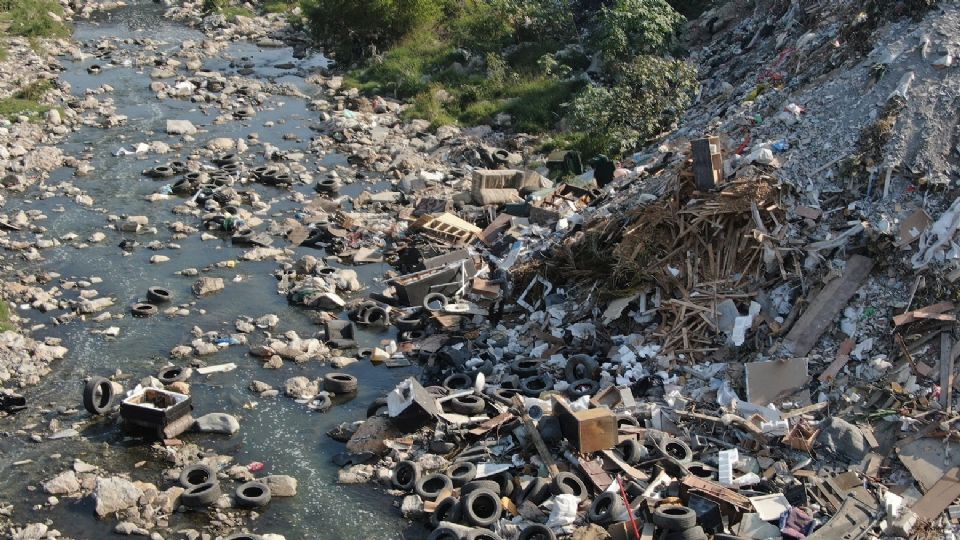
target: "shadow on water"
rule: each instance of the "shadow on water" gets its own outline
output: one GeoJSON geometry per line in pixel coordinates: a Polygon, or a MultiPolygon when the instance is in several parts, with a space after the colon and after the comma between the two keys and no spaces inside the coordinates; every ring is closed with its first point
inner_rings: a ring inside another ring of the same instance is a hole
{"type": "MultiPolygon", "coordinates": [[[[203,242],[197,234],[177,242],[181,248],[153,251],[142,246],[125,255],[117,245],[124,239],[169,242],[171,234],[165,224],[180,220],[197,227],[195,218],[170,213],[180,198],[150,204],[143,197],[161,189],[163,183],[141,177],[142,169],[189,155],[190,147],[179,148],[179,140],[163,133],[166,118],[187,118],[206,132],[197,135],[197,145],[216,137],[245,138],[251,133],[282,149],[305,149],[313,116],[302,99],[276,95],[251,121],[214,124],[216,110],[204,111],[188,101],[158,99],[149,91],[150,75],[133,67],[109,66],[96,76],[86,72],[93,59],[82,62],[62,61],[67,69],[62,75],[77,95],[107,83],[116,90],[109,95],[129,123],[116,129],[81,128],[61,146],[70,155],[89,154],[95,170],[89,177],[73,178],[71,170],[57,170],[46,183],[70,181],[95,199],[94,208],[85,208],[64,197],[39,198],[35,190],[9,199],[6,210],[42,210],[49,239],[73,232],[83,239],[100,230],[108,237],[104,243],[82,250],[67,244],[44,251],[45,262],[22,264],[20,270],[57,272],[65,279],[102,278],[94,289],[117,300],[113,313],[123,313],[154,284],[172,289],[177,303],[195,302],[189,318],[120,319],[100,323],[75,321],[56,327],[46,315],[24,310],[21,314],[47,326],[34,337],[60,337],[71,352],[38,387],[28,390],[31,408],[17,416],[0,441],[0,486],[15,503],[15,520],[24,523],[50,518],[53,527],[72,538],[107,538],[115,521],[94,519],[92,499],[62,499],[60,504],[39,514],[30,508],[47,500],[39,485],[78,459],[164,487],[162,451],[123,434],[114,418],[91,419],[79,407],[82,379],[91,374],[108,375],[120,370],[137,378],[154,373],[166,363],[171,347],[192,340],[191,327],[230,332],[237,317],[276,313],[282,322],[275,332],[295,331],[302,337],[314,336],[319,329],[301,309],[290,306],[277,291],[274,262],[239,263],[235,268],[216,268],[204,275],[223,277],[228,287],[222,294],[197,300],[189,293],[193,280],[173,273],[187,267],[202,268],[238,257],[242,251],[231,246],[227,238],[203,242]],[[35,444],[13,430],[31,425],[46,426],[53,422],[82,429],[83,438],[35,444]],[[140,238],[109,229],[108,215],[147,215],[159,233],[140,238]],[[173,154],[143,158],[113,156],[117,148],[155,140],[165,141],[174,148],[173,154]],[[119,326],[119,337],[112,339],[90,333],[91,328],[119,326]],[[172,258],[167,264],[148,264],[155,253],[172,258]]],[[[315,413],[287,398],[261,399],[246,389],[253,378],[279,387],[291,376],[321,377],[332,368],[315,362],[301,365],[289,361],[279,370],[265,370],[238,345],[204,360],[211,364],[235,361],[238,370],[192,378],[195,414],[225,410],[240,417],[241,431],[233,437],[185,435],[184,440],[234,457],[234,463],[264,462],[263,474],[290,474],[300,481],[297,497],[276,500],[249,526],[253,531],[281,533],[289,539],[424,538],[422,527],[404,522],[389,496],[368,487],[337,485],[337,469],[330,458],[344,447],[324,434],[340,422],[364,419],[367,405],[402,379],[417,373],[416,368],[389,369],[360,361],[344,370],[360,378],[360,393],[323,414],[315,413]]],[[[202,33],[162,18],[162,6],[140,0],[127,7],[76,25],[76,39],[88,45],[105,38],[136,39],[162,39],[161,51],[176,49],[182,41],[203,39],[202,33]]],[[[204,69],[221,69],[229,74],[233,58],[253,62],[255,77],[279,77],[307,88],[293,70],[276,68],[277,64],[298,63],[290,49],[260,49],[249,43],[232,44],[222,58],[205,61],[204,69]]],[[[258,185],[261,196],[272,204],[269,214],[291,212],[295,207],[288,192],[258,185]]],[[[169,521],[173,530],[196,527],[204,522],[198,514],[177,514],[169,521]]],[[[386,265],[357,266],[361,280],[374,288],[386,265]]],[[[343,190],[348,195],[385,189],[389,183],[356,183],[343,190]]],[[[308,157],[306,167],[345,163],[345,157],[332,154],[322,158],[308,157]]],[[[372,346],[391,334],[361,333],[360,346],[372,346]]],[[[296,256],[324,254],[309,248],[296,248],[296,256]]],[[[261,331],[250,336],[251,343],[266,339],[261,331]]],[[[78,298],[78,291],[65,291],[65,298],[78,298]]],[[[309,185],[296,189],[312,196],[309,185]]],[[[223,482],[225,492],[235,484],[223,482]]]]}

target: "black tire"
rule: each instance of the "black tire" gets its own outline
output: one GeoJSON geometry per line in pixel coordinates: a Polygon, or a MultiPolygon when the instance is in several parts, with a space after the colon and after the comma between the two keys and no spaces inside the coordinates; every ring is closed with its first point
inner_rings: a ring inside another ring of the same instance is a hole
{"type": "Polygon", "coordinates": [[[228,537],[224,538],[224,540],[263,540],[263,536],[247,533],[238,533],[240,534],[235,534],[228,537]]]}
{"type": "Polygon", "coordinates": [[[393,324],[401,331],[413,331],[421,329],[423,326],[422,312],[419,310],[413,314],[401,316],[393,320],[393,324]]]}
{"type": "Polygon", "coordinates": [[[265,506],[271,501],[271,491],[268,485],[262,482],[256,481],[251,481],[243,484],[238,487],[235,492],[235,497],[237,506],[243,508],[256,508],[265,506]]]}
{"type": "Polygon", "coordinates": [[[582,501],[586,500],[589,494],[586,486],[580,478],[573,473],[565,472],[561,472],[555,476],[551,484],[551,491],[554,495],[569,494],[576,496],[582,501]]]}
{"type": "Polygon", "coordinates": [[[445,474],[450,478],[455,487],[459,487],[471,481],[476,477],[477,471],[476,465],[474,463],[467,461],[460,461],[452,464],[445,470],[445,474]]]}
{"type": "Polygon", "coordinates": [[[168,289],[159,286],[156,286],[148,288],[147,295],[148,302],[154,304],[163,304],[171,301],[173,297],[172,292],[168,289]]]}
{"type": "Polygon", "coordinates": [[[435,500],[442,492],[453,489],[453,484],[451,479],[444,474],[438,473],[434,473],[421,477],[415,485],[415,491],[422,499],[429,500],[435,500]]]}
{"type": "Polygon", "coordinates": [[[521,501],[528,501],[534,504],[538,505],[544,502],[550,495],[550,485],[548,480],[540,477],[538,477],[530,481],[523,491],[521,497],[521,501]]]}
{"type": "Polygon", "coordinates": [[[446,307],[449,303],[449,299],[444,294],[435,292],[425,295],[421,306],[429,312],[434,312],[439,311],[446,307]]]}
{"type": "Polygon", "coordinates": [[[428,535],[427,540],[463,540],[459,531],[447,526],[440,526],[433,531],[428,535]]]}
{"type": "Polygon", "coordinates": [[[459,499],[449,496],[438,502],[429,520],[434,529],[440,527],[440,522],[446,522],[457,523],[461,521],[462,517],[462,508],[459,499]]]}
{"type": "Polygon", "coordinates": [[[83,392],[83,404],[86,410],[92,414],[96,415],[100,415],[104,414],[110,410],[114,403],[115,393],[113,385],[108,379],[101,377],[90,377],[85,384],[83,392]]]}
{"type": "Polygon", "coordinates": [[[367,418],[381,414],[383,410],[387,407],[387,400],[384,396],[373,401],[368,407],[366,413],[367,418]]]}
{"type": "Polygon", "coordinates": [[[428,336],[425,331],[419,330],[412,330],[408,331],[403,331],[399,332],[397,338],[398,342],[412,342],[420,340],[428,336]]]}
{"type": "Polygon", "coordinates": [[[172,366],[163,369],[157,374],[156,378],[165,386],[178,382],[187,381],[192,374],[192,369],[176,366],[172,366]]]}
{"type": "Polygon", "coordinates": [[[216,472],[210,467],[201,463],[195,463],[184,468],[179,477],[179,483],[186,489],[208,483],[217,482],[216,472]]]}
{"type": "Polygon", "coordinates": [[[461,487],[460,492],[461,497],[463,497],[474,491],[481,489],[486,489],[502,495],[503,494],[498,483],[492,480],[474,479],[466,483],[461,487]]]}
{"type": "Polygon", "coordinates": [[[510,363],[510,367],[511,371],[520,377],[528,377],[537,375],[539,372],[539,367],[543,361],[540,360],[524,358],[516,359],[510,363]]]}
{"type": "Polygon", "coordinates": [[[621,514],[625,509],[623,502],[619,493],[607,491],[595,497],[587,513],[587,518],[589,522],[601,525],[607,525],[614,521],[615,517],[621,514]]]}
{"type": "Polygon", "coordinates": [[[482,397],[473,394],[455,397],[450,400],[450,407],[453,412],[465,415],[473,415],[482,413],[486,406],[486,403],[482,397]]]}
{"type": "Polygon", "coordinates": [[[463,373],[457,373],[447,377],[443,382],[443,387],[455,391],[465,390],[471,388],[473,388],[474,384],[473,380],[467,375],[463,373]]]}
{"type": "Polygon", "coordinates": [[[622,441],[617,445],[617,449],[626,463],[633,465],[641,461],[644,457],[646,453],[646,449],[635,439],[627,439],[622,441]]]}
{"type": "Polygon", "coordinates": [[[336,179],[330,178],[324,178],[319,180],[318,180],[315,186],[315,191],[322,193],[332,193],[336,192],[339,188],[339,183],[336,179]]]}
{"type": "Polygon", "coordinates": [[[490,490],[479,489],[472,492],[463,498],[462,505],[464,520],[474,526],[485,527],[489,527],[498,521],[503,511],[502,503],[498,494],[490,490]]]}
{"type": "Polygon", "coordinates": [[[652,517],[653,523],[660,528],[670,531],[680,531],[695,527],[697,516],[693,510],[687,507],[675,505],[657,507],[653,512],[652,517]]]}
{"type": "Polygon", "coordinates": [[[628,413],[624,413],[617,416],[617,423],[618,429],[624,426],[640,427],[639,421],[634,417],[628,413]]]}
{"type": "Polygon", "coordinates": [[[392,479],[393,486],[403,491],[410,492],[415,489],[422,475],[420,465],[410,460],[403,460],[398,463],[393,472],[392,479]]]}
{"type": "Polygon", "coordinates": [[[663,536],[664,540],[708,540],[708,537],[704,530],[699,526],[695,526],[684,530],[671,532],[663,536]]]}
{"type": "Polygon", "coordinates": [[[599,388],[599,383],[591,379],[581,379],[570,383],[566,393],[573,399],[579,398],[585,395],[592,395],[596,393],[599,388]]]}
{"type": "Polygon", "coordinates": [[[362,312],[360,322],[367,325],[387,326],[391,325],[388,311],[383,306],[372,306],[362,312]]]}
{"type": "Polygon", "coordinates": [[[502,537],[490,530],[482,528],[477,528],[469,531],[466,535],[466,540],[502,540],[502,537]]]}
{"type": "Polygon", "coordinates": [[[582,354],[570,356],[564,369],[564,374],[567,381],[572,382],[582,379],[597,379],[599,376],[599,364],[592,357],[582,354]]]}
{"type": "Polygon", "coordinates": [[[682,464],[693,463],[693,453],[690,447],[683,441],[675,437],[664,437],[658,442],[657,446],[661,454],[667,457],[672,458],[682,464]]]}
{"type": "Polygon", "coordinates": [[[222,493],[219,483],[214,481],[190,487],[181,494],[181,503],[185,506],[196,508],[201,507],[208,506],[216,502],[220,497],[222,493]]]}
{"type": "Polygon", "coordinates": [[[512,389],[502,388],[498,388],[493,391],[492,397],[496,400],[504,404],[508,405],[512,405],[512,398],[519,393],[518,390],[512,389]]]}
{"type": "Polygon", "coordinates": [[[533,524],[524,528],[520,533],[518,540],[556,540],[556,535],[551,529],[541,524],[533,524]]]}
{"type": "Polygon", "coordinates": [[[149,317],[155,315],[159,312],[158,308],[155,305],[147,303],[135,303],[131,308],[131,312],[134,317],[138,317],[142,318],[149,317]]]}
{"type": "Polygon", "coordinates": [[[338,394],[348,394],[357,392],[358,388],[358,381],[356,377],[345,373],[339,373],[335,372],[324,375],[323,386],[324,390],[338,394]]]}
{"type": "Polygon", "coordinates": [[[498,489],[494,490],[502,496],[511,497],[515,488],[514,477],[509,471],[503,471],[490,477],[490,481],[494,482],[498,485],[498,489]]]}
{"type": "Polygon", "coordinates": [[[525,396],[532,397],[538,397],[545,391],[553,387],[553,382],[552,378],[546,375],[527,377],[521,381],[521,391],[525,396]]]}

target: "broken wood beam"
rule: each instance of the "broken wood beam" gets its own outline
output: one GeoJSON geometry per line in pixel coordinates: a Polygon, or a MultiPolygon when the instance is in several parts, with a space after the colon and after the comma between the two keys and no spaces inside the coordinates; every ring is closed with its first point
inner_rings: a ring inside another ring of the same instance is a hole
{"type": "Polygon", "coordinates": [[[783,345],[784,350],[794,357],[804,357],[809,353],[828,326],[849,301],[869,274],[873,266],[873,260],[860,255],[853,255],[848,259],[842,276],[831,281],[823,287],[788,334],[783,345]]]}

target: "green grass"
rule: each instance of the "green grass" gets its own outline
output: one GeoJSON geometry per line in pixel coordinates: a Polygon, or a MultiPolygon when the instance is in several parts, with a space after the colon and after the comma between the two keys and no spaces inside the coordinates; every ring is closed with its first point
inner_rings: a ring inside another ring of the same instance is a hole
{"type": "Polygon", "coordinates": [[[25,115],[36,121],[40,120],[42,117],[51,107],[40,102],[46,92],[50,90],[51,86],[49,81],[37,81],[27,86],[22,88],[11,97],[0,99],[0,116],[10,120],[15,121],[18,116],[25,115]]]}
{"type": "Polygon", "coordinates": [[[264,3],[262,10],[266,13],[285,13],[290,12],[293,8],[297,6],[298,2],[293,0],[289,1],[285,0],[272,0],[264,3]]]}
{"type": "Polygon", "coordinates": [[[66,37],[72,34],[71,28],[64,23],[56,20],[49,15],[51,13],[61,18],[65,15],[62,6],[55,0],[18,0],[11,11],[4,13],[0,13],[0,18],[10,23],[8,32],[13,35],[31,38],[45,38],[66,37]]]}
{"type": "Polygon", "coordinates": [[[251,18],[256,15],[250,10],[244,7],[236,6],[227,6],[222,9],[221,12],[222,15],[229,20],[234,21],[236,17],[241,16],[251,18]]]}
{"type": "Polygon", "coordinates": [[[0,45],[0,62],[6,61],[9,57],[8,51],[5,46],[0,45]]]}
{"type": "Polygon", "coordinates": [[[0,299],[0,332],[10,331],[14,331],[17,329],[11,320],[11,316],[9,304],[4,300],[0,299]]]}
{"type": "Polygon", "coordinates": [[[385,54],[382,62],[352,73],[346,81],[367,92],[383,92],[402,98],[415,96],[427,90],[431,84],[431,76],[453,54],[453,47],[439,39],[434,31],[415,31],[385,54]]]}

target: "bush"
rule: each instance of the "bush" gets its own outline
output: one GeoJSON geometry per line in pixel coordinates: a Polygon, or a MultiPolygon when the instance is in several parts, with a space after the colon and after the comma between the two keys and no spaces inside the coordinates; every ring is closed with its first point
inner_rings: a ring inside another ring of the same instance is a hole
{"type": "Polygon", "coordinates": [[[57,0],[21,0],[16,2],[12,10],[4,16],[10,23],[9,32],[13,35],[35,38],[50,37],[65,37],[71,35],[71,30],[62,21],[65,12],[57,0]]]}
{"type": "Polygon", "coordinates": [[[432,32],[433,26],[440,18],[446,5],[446,0],[302,0],[302,7],[311,33],[317,41],[327,44],[337,55],[340,62],[345,63],[364,57],[368,46],[373,45],[381,49],[398,42],[416,29],[421,29],[425,32],[432,32]]]}
{"type": "Polygon", "coordinates": [[[616,0],[612,7],[603,7],[598,15],[594,33],[599,50],[607,61],[613,63],[629,61],[635,54],[657,54],[665,52],[671,44],[675,32],[685,19],[664,0],[616,0]]]}
{"type": "Polygon", "coordinates": [[[608,154],[618,155],[663,132],[679,119],[690,104],[697,88],[696,71],[688,62],[651,56],[639,56],[618,71],[614,84],[609,87],[589,86],[575,98],[571,107],[571,118],[574,129],[585,132],[590,139],[589,146],[593,148],[604,148],[608,154]]]}

